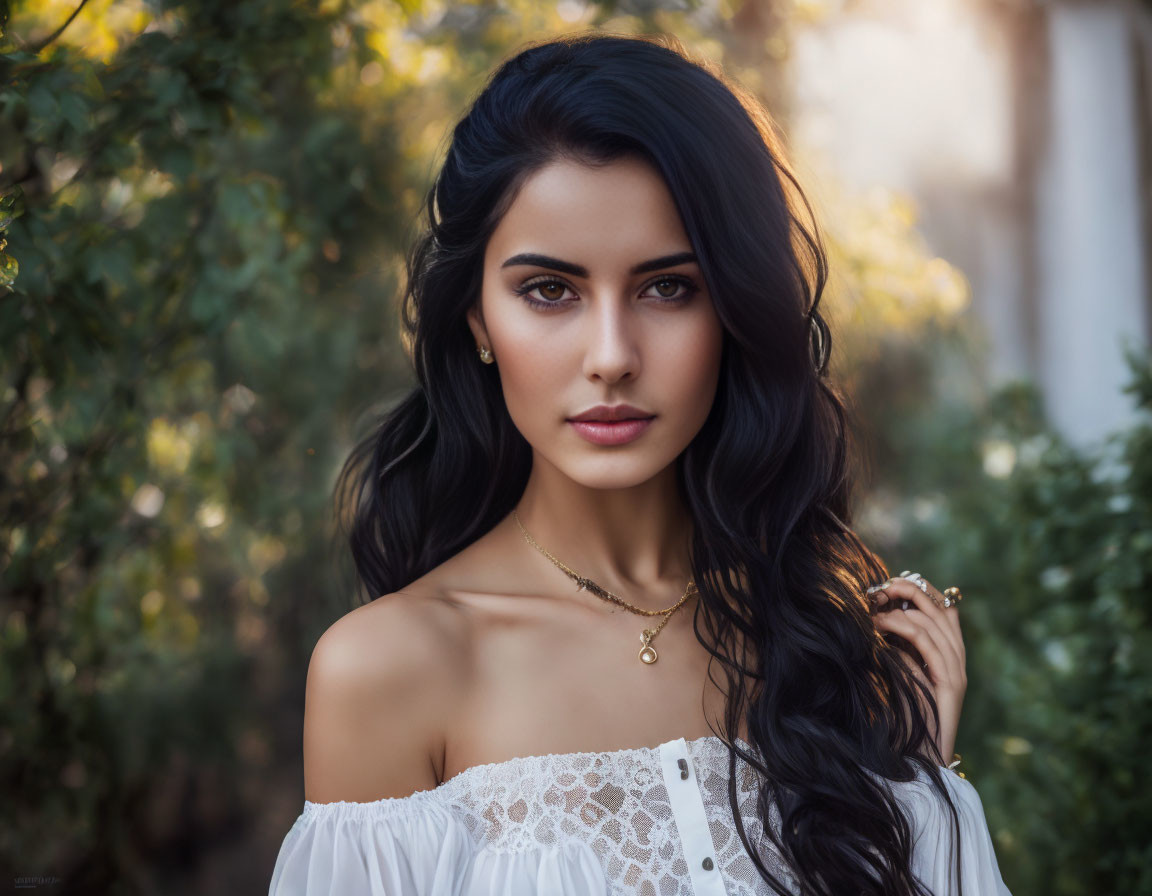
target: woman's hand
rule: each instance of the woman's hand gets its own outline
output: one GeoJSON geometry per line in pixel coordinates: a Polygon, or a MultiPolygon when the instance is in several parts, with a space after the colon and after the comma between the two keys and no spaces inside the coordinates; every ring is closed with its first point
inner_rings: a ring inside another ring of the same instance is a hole
{"type": "MultiPolygon", "coordinates": [[[[951,761],[966,687],[965,648],[962,636],[957,604],[944,608],[942,593],[920,576],[919,581],[925,585],[927,592],[923,591],[915,580],[895,576],[870,595],[876,628],[882,632],[893,632],[913,644],[925,661],[924,665],[917,664],[901,650],[900,655],[908,659],[913,670],[934,692],[940,719],[940,729],[935,740],[945,765],[951,761]]],[[[924,713],[930,727],[932,723],[930,709],[925,704],[924,713]]]]}

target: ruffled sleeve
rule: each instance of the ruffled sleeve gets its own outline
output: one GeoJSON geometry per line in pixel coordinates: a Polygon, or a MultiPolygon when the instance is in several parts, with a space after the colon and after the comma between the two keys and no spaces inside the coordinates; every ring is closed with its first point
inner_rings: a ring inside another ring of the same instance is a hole
{"type": "Polygon", "coordinates": [[[463,823],[455,817],[448,806],[432,799],[433,791],[424,791],[408,797],[365,803],[350,802],[308,803],[283,840],[272,875],[268,896],[432,896],[458,896],[464,892],[474,856],[474,846],[463,823]]]}
{"type": "MultiPolygon", "coordinates": [[[[909,808],[914,840],[912,863],[913,874],[937,896],[961,896],[954,867],[955,841],[952,813],[922,770],[917,780],[904,787],[902,803],[909,808]]],[[[1012,896],[1002,879],[982,803],[976,788],[966,779],[941,766],[941,774],[958,814],[960,837],[960,871],[963,896],[1012,896]]]]}

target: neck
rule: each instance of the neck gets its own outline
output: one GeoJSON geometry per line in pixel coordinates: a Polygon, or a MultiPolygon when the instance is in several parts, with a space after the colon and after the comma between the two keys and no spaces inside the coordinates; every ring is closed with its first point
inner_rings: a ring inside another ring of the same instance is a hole
{"type": "MultiPolygon", "coordinates": [[[[670,606],[683,595],[691,576],[689,549],[692,521],[677,487],[673,465],[646,482],[619,489],[595,489],[587,487],[536,462],[517,508],[521,524],[538,544],[572,570],[639,607],[654,608],[670,606]]],[[[563,582],[566,577],[551,561],[525,540],[514,519],[506,521],[525,549],[538,556],[542,578],[563,582]]]]}

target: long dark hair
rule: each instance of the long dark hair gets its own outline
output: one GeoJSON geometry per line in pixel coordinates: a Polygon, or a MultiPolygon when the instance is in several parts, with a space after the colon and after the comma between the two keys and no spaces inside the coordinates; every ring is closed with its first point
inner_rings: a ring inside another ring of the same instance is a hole
{"type": "Polygon", "coordinates": [[[763,106],[709,62],[692,60],[677,40],[591,33],[532,44],[499,66],[452,133],[445,160],[426,198],[427,227],[409,250],[401,319],[418,383],[356,447],[336,482],[337,513],[344,520],[358,575],[369,599],[398,590],[466,547],[511,512],[528,479],[532,451],[507,414],[496,367],[479,363],[464,313],[480,298],[485,243],[526,179],[558,157],[598,165],[630,154],[645,159],[661,173],[679,211],[725,333],[717,395],[705,424],[677,461],[678,478],[694,520],[690,565],[700,593],[692,623],[697,637],[725,672],[726,711],[721,736],[729,749],[729,795],[737,832],[760,873],[778,894],[790,892],[757,855],[741,820],[735,781],[738,756],[759,774],[759,820],[806,894],[924,894],[911,869],[911,827],[880,778],[907,782],[921,766],[950,809],[957,860],[960,822],[943,780],[923,705],[939,720],[933,696],[906,664],[918,656],[910,642],[875,630],[864,590],[888,576],[884,565],[849,528],[852,452],[847,404],[828,379],[830,330],[817,308],[827,277],[825,252],[802,191],[785,163],[780,138],[763,106]],[[751,751],[737,742],[743,717],[751,751]]]}

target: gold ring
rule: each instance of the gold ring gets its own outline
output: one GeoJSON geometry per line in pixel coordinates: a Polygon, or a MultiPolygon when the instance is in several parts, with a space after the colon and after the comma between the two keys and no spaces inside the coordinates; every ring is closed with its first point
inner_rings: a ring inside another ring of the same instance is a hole
{"type": "Polygon", "coordinates": [[[947,607],[957,604],[962,600],[962,595],[960,589],[955,586],[951,586],[943,591],[944,598],[943,605],[947,607]]]}

